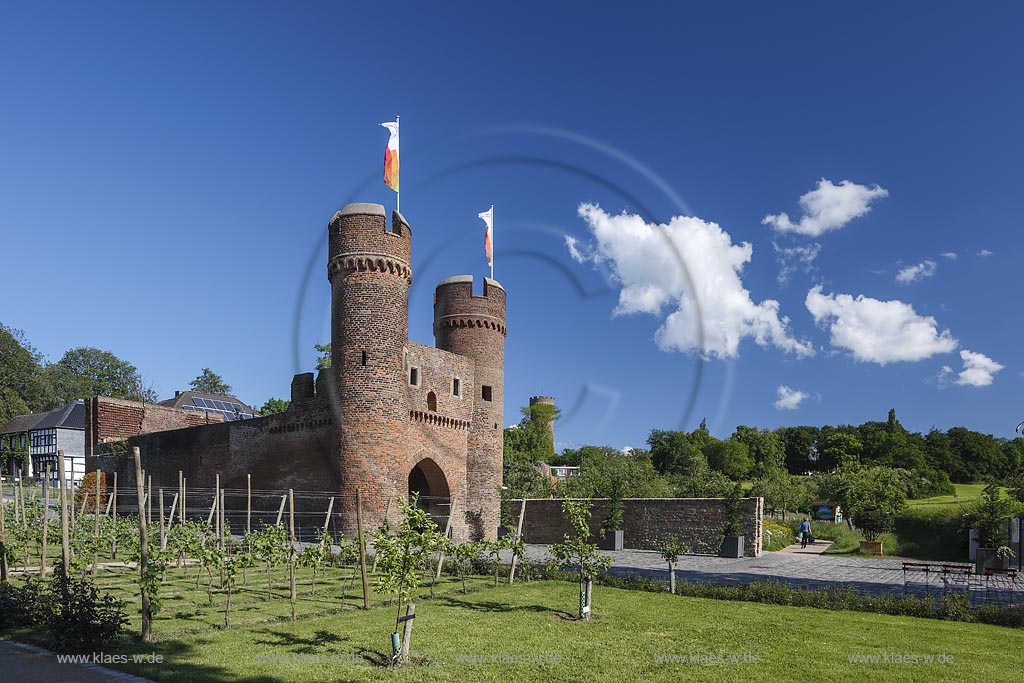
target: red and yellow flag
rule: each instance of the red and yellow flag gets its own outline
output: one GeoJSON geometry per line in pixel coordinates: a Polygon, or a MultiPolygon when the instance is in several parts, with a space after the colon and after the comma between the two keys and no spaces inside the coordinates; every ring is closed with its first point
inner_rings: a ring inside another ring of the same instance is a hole
{"type": "Polygon", "coordinates": [[[493,204],[490,209],[484,212],[479,213],[478,217],[484,221],[486,226],[484,244],[488,265],[493,268],[493,204]]]}
{"type": "Polygon", "coordinates": [[[379,124],[389,130],[390,136],[388,144],[385,151],[384,162],[384,181],[387,186],[397,192],[399,191],[399,121],[389,122],[379,124]]]}

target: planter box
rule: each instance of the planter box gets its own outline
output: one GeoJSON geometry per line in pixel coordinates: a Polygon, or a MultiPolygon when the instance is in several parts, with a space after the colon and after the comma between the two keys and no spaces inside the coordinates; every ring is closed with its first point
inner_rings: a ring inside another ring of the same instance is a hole
{"type": "Polygon", "coordinates": [[[740,558],[744,556],[745,535],[737,536],[726,536],[723,541],[718,554],[719,557],[735,558],[740,558]]]}
{"type": "Polygon", "coordinates": [[[883,545],[882,541],[860,541],[859,546],[860,550],[876,555],[883,555],[883,545]]]}
{"type": "Polygon", "coordinates": [[[623,530],[614,530],[612,531],[605,531],[602,536],[598,541],[598,547],[603,550],[623,550],[624,534],[623,530]]]}
{"type": "Polygon", "coordinates": [[[976,562],[976,574],[983,575],[985,569],[1005,569],[1009,568],[1010,558],[997,558],[996,553],[997,549],[993,547],[980,547],[977,549],[976,562]]]}

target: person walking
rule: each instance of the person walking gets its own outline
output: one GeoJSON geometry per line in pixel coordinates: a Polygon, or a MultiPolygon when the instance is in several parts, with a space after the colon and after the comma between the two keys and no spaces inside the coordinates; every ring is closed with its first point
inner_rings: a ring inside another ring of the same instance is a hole
{"type": "Polygon", "coordinates": [[[800,526],[801,538],[801,548],[804,549],[806,548],[808,543],[811,536],[811,526],[809,521],[806,517],[802,522],[800,526]]]}

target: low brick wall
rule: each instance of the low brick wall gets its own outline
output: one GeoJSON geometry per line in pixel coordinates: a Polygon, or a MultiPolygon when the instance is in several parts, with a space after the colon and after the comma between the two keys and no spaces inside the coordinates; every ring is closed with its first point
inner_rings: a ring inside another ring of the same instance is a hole
{"type": "MultiPolygon", "coordinates": [[[[700,499],[677,498],[673,499],[627,499],[623,501],[623,536],[625,549],[657,550],[661,544],[673,538],[679,538],[691,547],[691,552],[703,554],[717,554],[723,528],[726,521],[726,500],[719,498],[700,499]]],[[[562,541],[569,528],[561,512],[562,499],[527,499],[523,533],[526,543],[549,544],[562,541]]],[[[755,557],[761,556],[761,540],[763,528],[763,498],[747,498],[743,500],[741,524],[745,535],[745,555],[755,557]]],[[[594,499],[590,525],[592,537],[597,538],[609,504],[608,499],[594,499]]],[[[512,503],[512,512],[517,517],[520,509],[518,501],[512,503]]]]}

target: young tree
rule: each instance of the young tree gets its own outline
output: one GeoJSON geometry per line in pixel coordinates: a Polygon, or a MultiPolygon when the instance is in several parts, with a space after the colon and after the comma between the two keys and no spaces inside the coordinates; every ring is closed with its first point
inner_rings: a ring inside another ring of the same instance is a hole
{"type": "Polygon", "coordinates": [[[209,394],[225,396],[230,395],[232,391],[232,387],[225,382],[221,376],[214,372],[209,368],[203,368],[202,373],[189,383],[191,390],[209,394]]]}
{"type": "Polygon", "coordinates": [[[596,574],[608,568],[612,559],[601,554],[596,544],[590,543],[589,519],[591,515],[591,500],[565,500],[562,504],[562,512],[571,529],[565,534],[563,542],[550,545],[549,552],[563,569],[579,568],[580,606],[579,618],[585,620],[590,619],[593,578],[596,574]]]}
{"type": "MultiPolygon", "coordinates": [[[[400,509],[401,521],[393,536],[387,520],[373,535],[373,544],[376,554],[378,571],[375,582],[375,591],[383,595],[389,595],[397,598],[398,606],[392,643],[397,642],[403,604],[414,595],[419,586],[421,578],[420,570],[425,560],[443,546],[444,536],[438,529],[427,511],[416,506],[417,497],[413,496],[410,502],[400,497],[396,499],[400,509]]],[[[401,647],[394,652],[394,664],[401,664],[401,647]]]]}
{"type": "Polygon", "coordinates": [[[690,552],[690,547],[677,538],[674,538],[660,545],[659,551],[668,565],[670,593],[675,594],[676,590],[676,582],[675,567],[680,555],[690,552]]]}
{"type": "Polygon", "coordinates": [[[316,543],[307,544],[298,557],[298,563],[302,566],[311,568],[312,572],[311,594],[315,596],[316,592],[316,588],[315,583],[318,571],[322,569],[331,556],[331,547],[333,543],[333,539],[329,531],[325,529],[320,529],[316,543]]]}
{"type": "Polygon", "coordinates": [[[280,564],[287,559],[286,547],[287,543],[287,533],[283,524],[268,525],[257,531],[247,532],[245,540],[247,547],[251,548],[254,557],[265,564],[268,587],[267,600],[271,599],[273,595],[272,590],[271,568],[280,564]]]}

